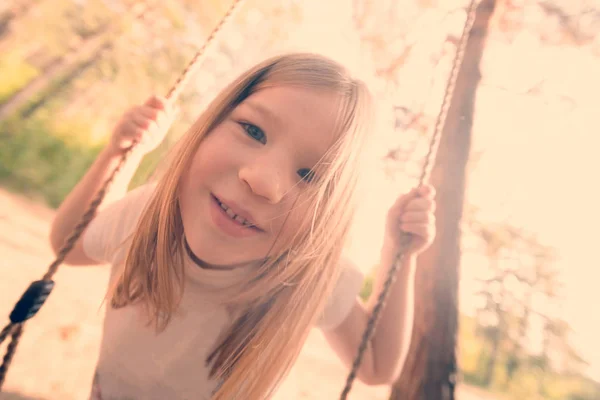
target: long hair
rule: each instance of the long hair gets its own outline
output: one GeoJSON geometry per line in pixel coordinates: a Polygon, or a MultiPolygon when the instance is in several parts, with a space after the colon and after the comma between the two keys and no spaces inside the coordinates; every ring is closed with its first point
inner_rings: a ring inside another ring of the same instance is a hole
{"type": "Polygon", "coordinates": [[[181,179],[206,135],[227,117],[234,108],[252,94],[267,87],[287,85],[330,91],[338,95],[340,107],[337,119],[338,134],[334,144],[316,169],[320,177],[308,196],[301,201],[309,201],[314,212],[305,219],[295,235],[278,254],[270,254],[267,261],[233,291],[237,295],[228,297],[228,302],[239,307],[238,317],[216,345],[206,361],[214,378],[221,381],[213,399],[261,399],[270,396],[295,361],[310,330],[322,313],[340,272],[339,259],[353,216],[359,161],[359,152],[371,119],[371,99],[365,84],[351,77],[343,67],[328,58],[316,54],[294,53],[271,58],[250,69],[226,87],[211,103],[180,141],[168,168],[164,172],[133,233],[122,273],[118,277],[110,295],[112,307],[121,307],[135,302],[145,305],[150,321],[158,331],[162,330],[176,311],[183,294],[184,282],[184,248],[183,229],[177,196],[181,179]]]}

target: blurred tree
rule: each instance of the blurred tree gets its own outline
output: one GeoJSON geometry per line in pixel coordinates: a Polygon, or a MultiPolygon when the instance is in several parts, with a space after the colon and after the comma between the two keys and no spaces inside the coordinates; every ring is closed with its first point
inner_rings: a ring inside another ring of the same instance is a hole
{"type": "Polygon", "coordinates": [[[524,370],[533,368],[538,371],[535,375],[537,380],[537,394],[542,397],[549,396],[550,378],[554,373],[580,374],[586,362],[569,343],[570,326],[553,309],[560,301],[561,285],[559,272],[554,266],[556,256],[553,250],[543,245],[532,235],[505,223],[484,223],[473,218],[468,225],[471,233],[482,241],[484,253],[489,263],[488,276],[480,281],[481,289],[478,293],[484,300],[476,315],[477,333],[487,344],[479,356],[485,361],[482,370],[477,372],[484,387],[502,383],[497,380],[504,375],[504,387],[508,388],[513,380],[524,370]],[[542,321],[540,351],[536,354],[531,354],[532,343],[528,342],[532,336],[532,317],[542,321]],[[497,370],[502,365],[505,371],[497,370]]]}
{"type": "MultiPolygon", "coordinates": [[[[37,76],[4,100],[0,107],[0,121],[12,114],[32,99],[37,99],[34,109],[44,102],[45,98],[53,97],[55,91],[69,84],[72,78],[96,62],[104,52],[114,45],[113,42],[117,36],[122,35],[124,27],[131,23],[131,19],[140,18],[148,8],[148,6],[134,7],[134,11],[127,10],[116,19],[110,20],[98,21],[97,16],[91,16],[87,23],[83,17],[87,14],[78,12],[77,5],[75,5],[76,9],[66,9],[66,20],[73,20],[68,24],[72,30],[72,36],[66,40],[73,42],[68,52],[58,55],[45,64],[37,76]],[[47,92],[42,94],[48,87],[52,86],[47,92]]],[[[32,113],[31,109],[27,112],[32,113]]]]}
{"type": "Polygon", "coordinates": [[[481,76],[479,65],[484,50],[489,22],[495,6],[495,0],[484,0],[477,6],[473,28],[469,37],[445,124],[442,133],[438,155],[430,180],[437,190],[437,236],[432,246],[419,257],[417,269],[415,301],[415,319],[410,350],[401,375],[393,386],[390,399],[453,399],[457,373],[456,350],[456,338],[458,326],[458,291],[460,256],[460,228],[463,211],[467,164],[469,159],[474,106],[477,89],[481,76]]]}
{"type": "Polygon", "coordinates": [[[21,18],[25,16],[34,9],[36,5],[39,5],[39,1],[33,0],[12,0],[6,2],[0,6],[0,50],[2,49],[1,42],[4,37],[7,36],[12,26],[21,18]]]}

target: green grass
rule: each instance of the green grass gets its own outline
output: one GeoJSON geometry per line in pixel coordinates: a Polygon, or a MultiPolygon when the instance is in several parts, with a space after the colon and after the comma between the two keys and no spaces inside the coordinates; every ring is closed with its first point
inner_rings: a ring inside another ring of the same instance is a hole
{"type": "Polygon", "coordinates": [[[368,299],[371,294],[372,290],[373,282],[373,277],[374,276],[370,275],[365,278],[365,279],[363,283],[363,286],[359,294],[362,300],[365,301],[368,299]]]}
{"type": "Polygon", "coordinates": [[[3,71],[0,75],[0,104],[4,102],[25,85],[39,74],[38,70],[23,60],[16,54],[11,53],[0,56],[0,71],[3,71]]]}
{"type": "Polygon", "coordinates": [[[43,121],[37,120],[24,122],[13,119],[4,121],[0,125],[0,136],[2,143],[0,150],[0,181],[10,189],[41,198],[50,206],[57,207],[82,176],[98,154],[100,146],[93,147],[77,141],[74,137],[59,134],[53,131],[43,121]]]}
{"type": "Polygon", "coordinates": [[[501,394],[502,398],[518,400],[522,399],[541,400],[591,400],[600,399],[600,385],[581,375],[543,371],[527,362],[523,361],[521,366],[510,380],[507,380],[505,365],[507,356],[504,352],[500,352],[490,387],[485,388],[483,384],[483,374],[490,355],[489,345],[476,332],[476,320],[472,317],[461,314],[460,319],[459,350],[459,364],[462,378],[467,384],[483,388],[497,394],[501,394]]]}

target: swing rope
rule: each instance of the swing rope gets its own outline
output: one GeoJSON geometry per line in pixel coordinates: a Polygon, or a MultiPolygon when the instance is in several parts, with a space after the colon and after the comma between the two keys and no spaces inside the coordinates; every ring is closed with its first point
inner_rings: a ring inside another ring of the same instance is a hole
{"type": "MultiPolygon", "coordinates": [[[[8,336],[12,336],[0,366],[0,393],[4,383],[7,372],[16,351],[24,328],[25,322],[36,314],[44,303],[55,285],[52,278],[85,229],[92,220],[109,187],[126,162],[136,144],[135,142],[123,155],[120,161],[98,192],[80,221],[57,254],[55,261],[51,263],[41,280],[33,281],[15,306],[9,317],[10,321],[0,332],[0,345],[8,336]]],[[[242,2],[242,0],[234,0],[227,12],[205,41],[204,45],[200,48],[171,88],[166,97],[171,102],[175,101],[195,71],[201,63],[205,50],[242,2]]]]}
{"type": "MultiPolygon", "coordinates": [[[[2,388],[8,369],[16,351],[26,321],[34,316],[44,303],[54,286],[52,278],[87,226],[95,216],[96,212],[104,197],[108,188],[127,160],[136,144],[134,143],[123,155],[119,163],[105,182],[81,219],[58,253],[57,257],[41,280],[32,282],[15,306],[9,317],[10,321],[0,332],[0,345],[8,336],[12,336],[0,367],[0,393],[2,388]]],[[[439,112],[419,182],[420,187],[429,177],[432,167],[432,162],[436,155],[439,139],[446,117],[456,82],[469,34],[474,20],[475,0],[471,0],[467,13],[467,17],[446,88],[441,108],[439,112]]],[[[395,279],[406,249],[410,242],[411,236],[406,234],[401,237],[400,249],[390,270],[381,293],[370,317],[355,359],[340,398],[345,400],[350,391],[368,343],[373,335],[381,310],[385,304],[389,290],[395,279]]],[[[205,50],[242,2],[242,0],[234,0],[227,12],[192,59],[171,88],[166,97],[170,101],[177,99],[184,87],[201,63],[205,50]]]]}
{"type": "MultiPolygon", "coordinates": [[[[418,188],[429,180],[433,166],[433,162],[436,157],[440,138],[452,99],[459,71],[463,60],[466,47],[475,18],[476,0],[471,0],[466,12],[466,19],[452,65],[449,78],[446,85],[441,107],[436,119],[433,131],[418,184],[418,188]]],[[[396,278],[403,261],[405,253],[411,241],[411,234],[403,233],[400,240],[399,250],[389,271],[382,290],[368,322],[344,388],[339,400],[346,400],[361,363],[367,346],[373,335],[382,309],[385,305],[390,289],[396,278]]]]}

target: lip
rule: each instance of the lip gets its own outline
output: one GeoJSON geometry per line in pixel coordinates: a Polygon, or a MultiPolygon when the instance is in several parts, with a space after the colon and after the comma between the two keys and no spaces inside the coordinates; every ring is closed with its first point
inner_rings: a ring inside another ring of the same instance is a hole
{"type": "Polygon", "coordinates": [[[225,204],[236,214],[249,221],[255,223],[249,213],[239,208],[235,203],[219,198],[213,194],[210,195],[210,213],[213,221],[218,228],[228,235],[237,238],[247,237],[255,235],[263,231],[257,226],[245,226],[230,218],[224,210],[220,207],[219,201],[225,204]]]}

